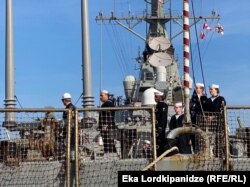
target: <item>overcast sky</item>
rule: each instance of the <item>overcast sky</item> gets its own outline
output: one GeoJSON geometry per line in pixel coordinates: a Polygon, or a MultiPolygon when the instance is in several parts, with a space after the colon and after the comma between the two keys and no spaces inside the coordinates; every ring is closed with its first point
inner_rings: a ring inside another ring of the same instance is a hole
{"type": "MultiPolygon", "coordinates": [[[[63,93],[68,91],[73,97],[73,103],[80,107],[83,99],[79,99],[83,89],[82,76],[81,29],[81,0],[13,0],[14,24],[14,52],[15,74],[15,94],[18,100],[17,107],[40,107],[53,106],[57,108],[64,107],[60,100],[63,93]]],[[[199,39],[206,86],[213,83],[220,84],[221,93],[226,99],[228,105],[250,105],[250,90],[249,77],[250,65],[249,60],[250,38],[250,1],[242,0],[203,0],[196,4],[196,15],[203,15],[215,10],[221,17],[219,23],[224,27],[224,36],[213,31],[205,31],[206,36],[203,40],[199,39]]],[[[143,51],[144,42],[140,39],[119,26],[101,25],[94,20],[100,10],[109,17],[112,10],[119,16],[126,16],[129,10],[134,15],[141,14],[145,7],[144,0],[89,0],[89,11],[92,75],[92,80],[95,105],[99,105],[99,88],[107,89],[117,96],[123,95],[123,87],[122,82],[125,76],[129,74],[137,76],[138,71],[134,71],[136,63],[135,58],[143,51]],[[102,65],[102,71],[99,70],[102,65]]],[[[0,102],[0,107],[4,107],[5,91],[5,4],[6,0],[0,0],[0,102]]],[[[193,53],[195,73],[195,80],[198,82],[202,81],[197,52],[193,53]]],[[[182,40],[181,36],[173,41],[179,60],[182,65],[182,40]]],[[[141,24],[134,29],[145,38],[145,25],[141,24]]],[[[180,4],[174,8],[175,13],[182,14],[182,1],[174,1],[180,4]]],[[[198,35],[202,30],[203,21],[197,25],[198,35]]],[[[214,28],[217,22],[207,20],[208,24],[214,28]]],[[[193,49],[198,47],[194,44],[193,49]]],[[[192,38],[194,43],[196,39],[192,38]]]]}

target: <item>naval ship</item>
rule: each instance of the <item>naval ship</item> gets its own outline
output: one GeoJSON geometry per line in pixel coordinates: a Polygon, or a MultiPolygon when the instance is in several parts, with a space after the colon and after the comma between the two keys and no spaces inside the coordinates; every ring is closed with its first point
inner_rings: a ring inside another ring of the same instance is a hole
{"type": "Polygon", "coordinates": [[[140,15],[130,14],[126,17],[117,15],[112,11],[109,17],[100,11],[95,19],[99,23],[108,22],[122,27],[138,37],[145,45],[144,51],[135,59],[139,69],[138,77],[130,75],[126,76],[123,81],[125,98],[110,96],[115,106],[111,108],[95,108],[93,103],[91,69],[89,32],[88,1],[83,0],[81,6],[82,11],[83,75],[83,107],[75,110],[59,109],[51,107],[45,108],[15,108],[14,77],[14,62],[12,56],[14,43],[13,39],[12,0],[6,0],[6,91],[5,108],[0,109],[1,122],[0,161],[0,186],[118,186],[118,171],[173,171],[177,170],[188,171],[241,171],[250,169],[250,149],[249,120],[250,106],[224,106],[222,112],[215,114],[218,118],[214,119],[213,123],[222,128],[210,130],[211,121],[208,121],[205,114],[197,116],[198,123],[193,125],[190,121],[189,100],[192,87],[192,79],[189,72],[190,58],[190,31],[192,26],[204,20],[219,20],[220,16],[213,11],[210,16],[195,15],[189,12],[189,0],[183,0],[183,11],[177,15],[171,11],[170,0],[144,0],[147,9],[140,15]],[[163,154],[157,157],[155,107],[154,94],[156,90],[165,94],[165,101],[169,107],[169,119],[174,113],[173,106],[175,102],[183,102],[185,108],[184,112],[185,116],[184,126],[171,131],[167,128],[167,134],[166,139],[172,142],[182,134],[194,134],[200,141],[198,151],[188,154],[180,154],[177,147],[171,143],[163,154]],[[114,122],[116,127],[112,132],[112,140],[115,151],[105,153],[103,139],[98,128],[100,113],[105,112],[110,115],[113,110],[115,114],[114,122]],[[180,63],[176,57],[173,41],[179,35],[183,35],[183,67],[180,68],[180,63]],[[132,29],[141,22],[145,22],[147,27],[146,37],[142,37],[132,29]],[[167,25],[182,22],[181,30],[175,35],[169,35],[167,25]],[[61,112],[67,112],[68,120],[60,120],[61,112]],[[215,154],[215,149],[219,150],[219,154],[215,154]],[[165,11],[167,6],[169,11],[165,11]]]}

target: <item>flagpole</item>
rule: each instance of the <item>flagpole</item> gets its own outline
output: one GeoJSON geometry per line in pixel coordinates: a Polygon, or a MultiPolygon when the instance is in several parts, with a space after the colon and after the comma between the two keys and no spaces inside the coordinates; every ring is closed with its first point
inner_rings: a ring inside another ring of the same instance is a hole
{"type": "Polygon", "coordinates": [[[189,22],[189,0],[183,0],[183,51],[184,69],[184,98],[185,108],[184,112],[185,116],[184,121],[186,123],[190,123],[191,120],[189,108],[190,102],[190,84],[189,65],[190,61],[189,60],[190,44],[189,35],[189,27],[190,29],[189,22]]]}

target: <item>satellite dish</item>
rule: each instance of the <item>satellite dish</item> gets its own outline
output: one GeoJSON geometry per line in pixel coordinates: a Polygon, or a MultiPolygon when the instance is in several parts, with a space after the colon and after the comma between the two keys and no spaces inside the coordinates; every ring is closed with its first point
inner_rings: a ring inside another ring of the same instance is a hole
{"type": "Polygon", "coordinates": [[[168,53],[164,52],[160,52],[156,53],[153,53],[153,54],[149,56],[149,62],[152,66],[156,67],[161,66],[167,66],[171,64],[172,62],[171,56],[168,53]]]}
{"type": "Polygon", "coordinates": [[[171,44],[168,38],[163,36],[159,36],[161,37],[156,37],[152,38],[154,37],[149,38],[149,47],[154,50],[156,51],[160,51],[161,49],[161,51],[165,50],[169,48],[171,44]]]}

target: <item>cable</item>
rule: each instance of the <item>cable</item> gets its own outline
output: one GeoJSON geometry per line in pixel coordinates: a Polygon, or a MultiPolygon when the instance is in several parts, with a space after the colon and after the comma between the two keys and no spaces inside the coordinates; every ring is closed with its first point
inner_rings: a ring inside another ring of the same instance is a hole
{"type": "Polygon", "coordinates": [[[14,96],[16,100],[20,106],[20,108],[23,108],[16,95],[14,96]]]}

